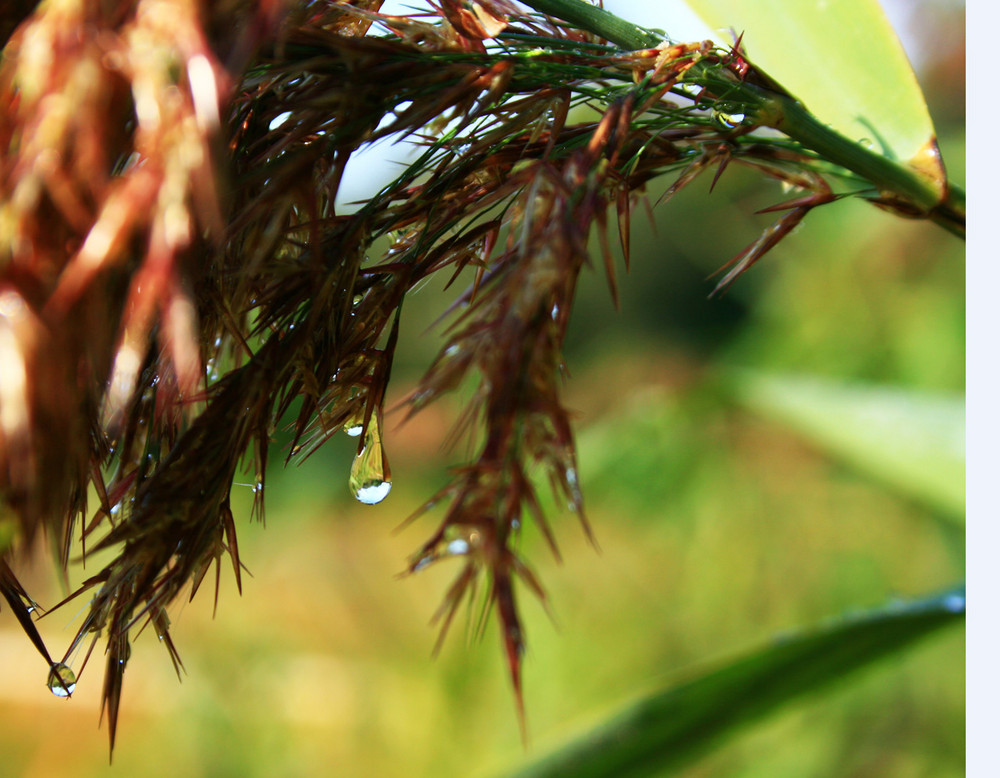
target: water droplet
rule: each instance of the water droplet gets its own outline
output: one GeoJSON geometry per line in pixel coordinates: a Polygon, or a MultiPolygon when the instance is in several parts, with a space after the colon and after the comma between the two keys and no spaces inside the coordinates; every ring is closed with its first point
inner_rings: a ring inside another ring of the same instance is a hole
{"type": "Polygon", "coordinates": [[[870,150],[874,149],[874,144],[871,139],[866,137],[858,140],[858,144],[863,147],[870,150]]]}
{"type": "Polygon", "coordinates": [[[731,129],[741,125],[746,119],[745,114],[739,113],[727,113],[716,110],[713,113],[713,119],[724,127],[731,129]]]}
{"type": "Polygon", "coordinates": [[[352,465],[349,481],[349,487],[357,499],[366,504],[375,504],[381,502],[388,494],[391,488],[390,473],[381,442],[377,413],[370,420],[362,451],[357,455],[352,465]]]}
{"type": "Polygon", "coordinates": [[[470,547],[468,541],[460,538],[447,543],[447,553],[453,555],[462,555],[468,553],[470,547]]]}
{"type": "Polygon", "coordinates": [[[344,422],[343,427],[345,434],[352,437],[357,437],[361,435],[363,431],[364,409],[361,413],[355,416],[350,417],[344,422]]]}
{"type": "Polygon", "coordinates": [[[568,510],[577,513],[582,509],[583,501],[583,497],[579,482],[578,474],[575,467],[568,467],[565,472],[566,484],[569,490],[568,510]]]}
{"type": "Polygon", "coordinates": [[[965,611],[966,607],[966,599],[964,595],[958,594],[950,594],[944,598],[943,603],[944,608],[950,612],[957,613],[961,613],[965,611]]]}
{"type": "Polygon", "coordinates": [[[76,683],[76,677],[74,673],[68,666],[63,663],[55,663],[51,666],[47,681],[47,685],[51,692],[57,697],[66,698],[70,697],[75,689],[76,683]]]}

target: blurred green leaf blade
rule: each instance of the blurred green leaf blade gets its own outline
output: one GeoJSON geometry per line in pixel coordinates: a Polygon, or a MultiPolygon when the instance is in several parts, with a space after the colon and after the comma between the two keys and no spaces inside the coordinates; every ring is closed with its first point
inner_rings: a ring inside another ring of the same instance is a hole
{"type": "Polygon", "coordinates": [[[776,374],[741,373],[734,386],[738,399],[750,409],[789,427],[817,446],[912,498],[917,499],[955,521],[964,524],[965,508],[965,404],[962,396],[891,387],[841,382],[817,377],[776,374]]]}
{"type": "Polygon", "coordinates": [[[544,778],[548,776],[644,776],[668,773],[687,764],[749,724],[802,697],[843,681],[850,674],[906,649],[919,640],[947,626],[963,621],[965,610],[965,589],[964,584],[929,598],[904,603],[894,602],[865,614],[844,618],[779,639],[769,646],[687,682],[639,700],[595,730],[545,758],[514,774],[520,778],[544,778]]]}
{"type": "Polygon", "coordinates": [[[936,150],[935,132],[921,88],[897,36],[877,0],[830,0],[820,3],[779,0],[758,0],[752,4],[735,0],[685,0],[712,30],[733,30],[737,36],[743,33],[742,44],[750,61],[767,72],[810,109],[815,116],[849,138],[871,141],[873,149],[895,160],[911,162],[939,184],[944,184],[945,174],[936,150]]]}

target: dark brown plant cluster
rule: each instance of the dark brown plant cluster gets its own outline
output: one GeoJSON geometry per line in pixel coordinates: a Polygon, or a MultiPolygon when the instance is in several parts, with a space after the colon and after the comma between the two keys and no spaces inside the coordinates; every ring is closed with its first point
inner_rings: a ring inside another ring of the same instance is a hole
{"type": "Polygon", "coordinates": [[[214,571],[216,593],[224,556],[239,582],[241,569],[230,492],[238,470],[249,468],[261,520],[269,442],[279,422],[290,417],[295,439],[285,461],[305,457],[342,429],[359,437],[350,485],[362,502],[377,503],[391,485],[381,423],[402,307],[408,294],[430,277],[469,284],[455,299],[445,346],[406,403],[411,414],[466,381],[476,386],[463,420],[477,451],[419,513],[444,505],[438,528],[409,562],[409,572],[453,556],[465,561],[438,614],[445,633],[462,601],[481,585],[498,615],[518,705],[524,639],[516,603],[517,581],[544,600],[543,589],[516,548],[524,521],[535,521],[559,556],[537,492],[543,480],[587,529],[568,413],[561,403],[562,349],[579,272],[591,264],[591,238],[615,293],[614,240],[628,263],[631,214],[651,178],[678,170],[669,196],[704,171],[738,161],[803,190],[775,225],[733,262],[722,288],[788,233],[809,209],[834,197],[809,155],[785,140],[753,137],[725,90],[745,76],[746,61],[705,43],[628,52],[503,0],[441,0],[432,16],[382,17],[379,2],[210,2],[77,0],[44,6],[17,29],[5,47],[0,80],[0,484],[0,593],[51,668],[49,687],[64,697],[72,691],[71,657],[104,639],[106,659],[104,694],[112,742],[131,639],[149,624],[181,665],[169,634],[168,606],[214,571]],[[53,660],[34,627],[35,604],[15,576],[10,563],[43,533],[55,543],[63,567],[75,554],[110,549],[114,557],[69,597],[91,597],[79,631],[61,660],[53,660]],[[347,161],[363,145],[401,133],[420,145],[418,156],[401,175],[354,213],[339,213],[335,203],[347,161]],[[695,63],[714,67],[700,84],[683,81],[695,63]]]}

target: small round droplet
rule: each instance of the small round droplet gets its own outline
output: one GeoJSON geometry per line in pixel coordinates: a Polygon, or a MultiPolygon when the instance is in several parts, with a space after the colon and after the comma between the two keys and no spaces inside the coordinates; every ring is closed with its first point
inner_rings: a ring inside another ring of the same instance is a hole
{"type": "Polygon", "coordinates": [[[468,541],[464,539],[459,538],[449,542],[447,546],[447,553],[451,555],[463,555],[468,553],[470,546],[468,541]]]}
{"type": "Polygon", "coordinates": [[[713,112],[713,117],[718,123],[727,128],[734,128],[742,124],[746,118],[745,114],[739,113],[727,113],[720,111],[713,112]]]}
{"type": "Polygon", "coordinates": [[[76,683],[76,677],[74,673],[68,666],[60,662],[52,665],[47,680],[47,685],[51,692],[57,697],[66,698],[70,697],[75,689],[76,683]]]}
{"type": "Polygon", "coordinates": [[[363,430],[363,426],[360,424],[355,424],[351,426],[345,426],[344,431],[347,435],[352,437],[356,437],[360,436],[363,430]]]}

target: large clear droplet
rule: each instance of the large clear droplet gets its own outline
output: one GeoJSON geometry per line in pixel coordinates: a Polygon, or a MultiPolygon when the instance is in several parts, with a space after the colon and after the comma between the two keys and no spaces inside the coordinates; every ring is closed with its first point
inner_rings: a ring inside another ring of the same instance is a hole
{"type": "Polygon", "coordinates": [[[76,677],[74,673],[68,666],[60,662],[52,665],[47,680],[47,685],[51,692],[57,697],[66,698],[70,697],[75,689],[76,683],[76,677]]]}
{"type": "Polygon", "coordinates": [[[352,492],[359,501],[366,504],[375,504],[381,502],[388,494],[391,488],[391,481],[389,467],[383,450],[378,423],[377,414],[373,414],[370,420],[362,451],[356,457],[352,466],[349,481],[349,486],[352,492]]]}

